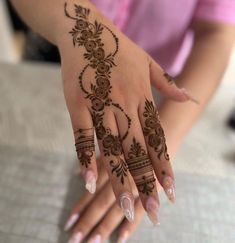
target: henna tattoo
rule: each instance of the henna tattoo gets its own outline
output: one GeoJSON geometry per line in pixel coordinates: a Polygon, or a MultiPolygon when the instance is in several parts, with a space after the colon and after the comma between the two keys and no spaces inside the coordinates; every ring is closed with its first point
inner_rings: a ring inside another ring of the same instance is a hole
{"type": "Polygon", "coordinates": [[[85,166],[87,169],[91,161],[91,159],[95,150],[93,128],[88,128],[90,129],[80,129],[75,132],[75,145],[77,153],[78,158],[82,166],[85,166]]]}
{"type": "Polygon", "coordinates": [[[175,83],[174,78],[169,75],[168,73],[164,73],[164,77],[167,79],[168,83],[173,84],[175,83]]]}
{"type": "Polygon", "coordinates": [[[69,33],[72,37],[74,47],[83,47],[85,51],[83,55],[84,59],[88,62],[82,70],[78,78],[80,87],[85,95],[85,98],[90,100],[91,106],[93,123],[96,131],[97,139],[102,140],[104,156],[112,156],[116,157],[110,161],[110,165],[112,168],[112,173],[116,173],[116,176],[120,178],[122,184],[124,184],[124,179],[127,175],[127,167],[123,159],[121,159],[122,151],[122,142],[128,135],[131,124],[131,120],[120,105],[112,101],[110,97],[112,87],[111,84],[111,79],[112,69],[116,66],[114,58],[118,52],[119,48],[119,42],[118,38],[109,27],[95,20],[94,23],[88,20],[90,10],[79,5],[74,4],[75,10],[75,16],[70,15],[67,10],[67,3],[65,3],[64,8],[65,16],[75,21],[75,25],[69,33]],[[103,121],[105,110],[107,106],[112,106],[116,108],[125,115],[127,123],[127,127],[126,131],[122,137],[116,136],[112,134],[110,128],[106,127],[103,121]],[[115,49],[106,54],[104,47],[105,43],[102,42],[102,35],[105,30],[112,35],[115,45],[115,49]],[[84,75],[90,68],[95,74],[95,80],[90,81],[90,85],[86,82],[84,82],[84,75]]]}
{"type": "Polygon", "coordinates": [[[156,180],[154,176],[153,169],[151,162],[150,162],[148,154],[146,152],[141,146],[139,142],[137,142],[135,138],[133,138],[133,142],[130,149],[128,153],[128,157],[127,161],[128,167],[130,172],[133,177],[138,189],[138,191],[144,194],[148,195],[152,193],[155,186],[155,180],[156,180]]]}
{"type": "Polygon", "coordinates": [[[143,130],[144,135],[146,136],[148,141],[148,145],[154,149],[158,157],[160,161],[162,156],[164,160],[169,160],[169,156],[167,152],[167,148],[166,143],[164,132],[162,128],[159,120],[159,116],[157,110],[154,105],[153,102],[146,99],[145,104],[145,110],[143,114],[143,115],[145,119],[145,126],[143,130]]]}
{"type": "Polygon", "coordinates": [[[127,175],[128,169],[128,167],[125,161],[120,157],[118,157],[116,161],[111,160],[110,162],[110,166],[114,169],[112,169],[112,173],[116,173],[116,176],[121,178],[120,179],[121,183],[124,184],[124,179],[127,175]]]}

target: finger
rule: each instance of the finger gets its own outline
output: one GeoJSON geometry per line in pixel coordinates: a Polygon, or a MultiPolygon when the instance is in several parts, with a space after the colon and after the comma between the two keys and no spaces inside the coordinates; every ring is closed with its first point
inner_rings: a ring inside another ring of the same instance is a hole
{"type": "MultiPolygon", "coordinates": [[[[67,231],[71,229],[77,221],[82,213],[85,209],[85,208],[89,207],[90,202],[93,200],[94,196],[94,195],[88,192],[85,192],[79,200],[72,210],[64,227],[64,230],[67,231]]],[[[104,171],[103,167],[100,167],[98,170],[99,177],[97,181],[97,186],[96,193],[99,193],[104,184],[107,182],[108,178],[106,171],[104,171]]],[[[100,158],[97,162],[99,163],[100,162],[100,158]]]]}
{"type": "Polygon", "coordinates": [[[190,93],[184,88],[180,88],[176,86],[174,79],[168,74],[151,58],[150,59],[150,79],[152,84],[161,92],[166,96],[172,99],[177,101],[182,102],[190,100],[196,103],[198,103],[198,101],[194,99],[190,93]]]}
{"type": "Polygon", "coordinates": [[[96,131],[97,136],[100,150],[103,160],[102,161],[108,173],[113,189],[118,204],[119,204],[128,220],[132,221],[134,217],[134,201],[128,176],[128,171],[126,163],[124,159],[122,148],[122,138],[120,137],[113,112],[111,110],[107,110],[104,114],[100,115],[99,113],[92,112],[93,120],[96,131]]]}
{"type": "Polygon", "coordinates": [[[163,129],[161,126],[158,113],[153,101],[153,99],[147,99],[146,97],[145,102],[140,103],[139,115],[141,122],[144,135],[147,146],[148,152],[152,162],[155,173],[159,182],[164,189],[165,192],[169,199],[173,202],[175,201],[175,189],[174,176],[169,157],[167,150],[166,141],[163,129]]]}
{"type": "MultiPolygon", "coordinates": [[[[154,170],[153,169],[152,164],[149,158],[146,145],[138,115],[137,110],[137,105],[131,109],[126,108],[127,111],[133,122],[128,135],[122,144],[124,153],[128,166],[129,171],[132,176],[137,187],[142,204],[151,220],[154,224],[158,224],[158,220],[159,200],[155,180],[154,170]]],[[[126,130],[126,126],[125,117],[118,112],[117,111],[116,118],[120,134],[122,137],[126,130]]]]}
{"type": "Polygon", "coordinates": [[[113,204],[115,201],[115,197],[112,191],[112,189],[111,185],[108,181],[103,187],[101,191],[97,194],[96,199],[91,202],[88,208],[85,209],[73,230],[71,238],[71,242],[79,242],[87,236],[94,227],[103,217],[113,204]],[[77,241],[74,240],[76,239],[77,241]]]}
{"type": "Polygon", "coordinates": [[[96,187],[97,173],[96,158],[95,154],[94,131],[93,126],[92,119],[88,110],[84,110],[83,113],[76,117],[73,117],[73,124],[75,143],[76,150],[78,159],[80,163],[81,169],[81,174],[84,178],[86,183],[85,188],[91,193],[95,193],[96,187]]]}
{"type": "MultiPolygon", "coordinates": [[[[99,223],[97,227],[93,230],[91,236],[88,241],[88,243],[99,242],[105,242],[112,233],[120,223],[123,219],[123,215],[122,211],[117,203],[115,203],[104,217],[99,223]]],[[[129,222],[128,219],[127,222],[129,222]]]]}
{"type": "Polygon", "coordinates": [[[137,228],[141,221],[143,217],[144,213],[145,212],[143,207],[142,206],[141,200],[138,197],[135,202],[135,219],[132,224],[126,220],[123,221],[120,226],[118,231],[118,239],[117,243],[123,243],[127,242],[127,241],[131,236],[137,228]]]}

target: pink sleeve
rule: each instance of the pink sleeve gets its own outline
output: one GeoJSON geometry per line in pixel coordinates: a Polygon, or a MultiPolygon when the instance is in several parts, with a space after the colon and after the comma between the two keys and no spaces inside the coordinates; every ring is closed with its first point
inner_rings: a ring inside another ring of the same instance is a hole
{"type": "Polygon", "coordinates": [[[228,23],[234,23],[235,25],[235,0],[199,0],[198,3],[195,13],[194,18],[197,19],[204,20],[221,22],[228,23]]]}

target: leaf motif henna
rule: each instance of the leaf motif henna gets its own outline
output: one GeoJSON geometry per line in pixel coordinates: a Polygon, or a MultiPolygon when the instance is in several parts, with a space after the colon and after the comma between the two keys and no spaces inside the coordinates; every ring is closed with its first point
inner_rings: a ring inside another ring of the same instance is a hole
{"type": "Polygon", "coordinates": [[[119,157],[118,156],[116,161],[112,160],[110,161],[110,165],[112,168],[112,173],[116,173],[116,176],[121,178],[120,179],[121,183],[124,184],[124,179],[127,175],[128,169],[127,165],[125,161],[119,157]]]}
{"type": "Polygon", "coordinates": [[[127,161],[128,167],[130,172],[133,177],[138,189],[138,191],[144,194],[149,195],[152,193],[155,186],[155,180],[156,180],[153,173],[153,168],[148,156],[146,152],[141,146],[139,142],[137,142],[135,138],[133,138],[133,142],[130,149],[128,153],[128,157],[127,161]]]}
{"type": "Polygon", "coordinates": [[[144,135],[147,137],[148,145],[154,149],[160,161],[163,155],[164,159],[169,160],[169,156],[167,152],[167,149],[165,136],[159,120],[159,116],[157,110],[154,105],[153,102],[146,99],[145,104],[145,110],[143,114],[143,115],[145,119],[145,126],[143,130],[144,135]]]}
{"type": "MultiPolygon", "coordinates": [[[[64,8],[65,16],[75,21],[75,25],[69,33],[72,37],[74,47],[79,46],[84,47],[85,52],[83,55],[84,59],[88,61],[88,63],[82,70],[79,76],[79,82],[81,90],[85,93],[85,98],[90,100],[91,104],[92,116],[93,122],[96,132],[97,138],[102,141],[105,156],[115,156],[115,161],[111,159],[110,166],[113,167],[112,173],[116,173],[117,177],[121,177],[121,181],[124,185],[124,179],[127,175],[127,167],[125,161],[121,160],[122,150],[122,141],[127,137],[131,124],[131,120],[124,110],[119,104],[113,103],[109,95],[111,92],[111,78],[112,68],[116,66],[114,58],[118,52],[119,48],[119,41],[116,35],[112,31],[111,29],[101,23],[98,23],[95,19],[94,23],[88,21],[90,10],[79,5],[74,4],[75,10],[75,16],[70,15],[67,10],[67,3],[65,3],[64,8]],[[127,122],[127,130],[122,137],[112,135],[111,130],[103,124],[103,120],[105,107],[112,105],[125,115],[127,122]],[[115,51],[106,54],[104,48],[103,49],[104,44],[101,37],[105,28],[112,36],[116,45],[115,51]],[[95,73],[95,80],[90,85],[90,90],[84,87],[83,75],[89,68],[93,69],[95,73]]],[[[79,139],[85,140],[81,142],[76,142],[76,146],[80,160],[87,167],[90,162],[87,152],[80,144],[85,143],[87,138],[79,136],[79,139]]]]}
{"type": "Polygon", "coordinates": [[[85,166],[87,169],[91,161],[91,159],[95,150],[93,128],[88,128],[90,129],[79,129],[79,130],[75,132],[75,145],[77,153],[78,158],[82,166],[85,166]]]}

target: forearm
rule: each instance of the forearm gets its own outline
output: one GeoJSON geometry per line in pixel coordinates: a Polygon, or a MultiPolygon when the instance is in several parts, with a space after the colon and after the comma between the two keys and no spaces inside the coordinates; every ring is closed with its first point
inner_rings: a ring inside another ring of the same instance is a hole
{"type": "MultiPolygon", "coordinates": [[[[18,13],[25,22],[27,24],[35,31],[54,44],[57,44],[60,38],[68,34],[68,32],[71,28],[71,21],[68,21],[65,17],[64,8],[65,0],[46,0],[48,1],[40,0],[11,0],[12,5],[14,6],[18,13]]],[[[69,5],[73,10],[73,4],[80,4],[85,7],[88,7],[92,12],[92,13],[96,12],[95,5],[91,4],[89,0],[74,0],[68,1],[69,5]]]]}
{"type": "Polygon", "coordinates": [[[201,33],[196,37],[194,45],[190,55],[182,72],[177,81],[177,85],[184,87],[191,92],[201,105],[197,105],[191,102],[183,103],[177,103],[167,99],[162,105],[160,109],[160,115],[166,134],[168,145],[169,145],[170,153],[174,155],[183,138],[203,111],[205,107],[216,90],[221,80],[229,60],[231,51],[233,44],[233,38],[227,38],[225,33],[221,33],[220,31],[212,31],[205,34],[201,33]]]}

